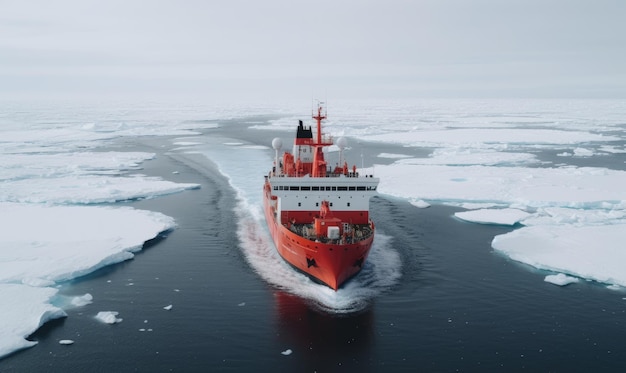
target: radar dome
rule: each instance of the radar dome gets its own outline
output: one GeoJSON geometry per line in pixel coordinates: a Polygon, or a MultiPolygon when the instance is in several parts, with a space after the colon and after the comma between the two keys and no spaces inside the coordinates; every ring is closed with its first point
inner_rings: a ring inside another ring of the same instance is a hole
{"type": "Polygon", "coordinates": [[[347,146],[347,139],[343,137],[342,137],[338,139],[336,145],[342,150],[346,148],[347,146]]]}
{"type": "Polygon", "coordinates": [[[283,144],[282,145],[282,140],[279,138],[274,138],[272,141],[272,145],[273,149],[277,150],[281,149],[283,144]]]}

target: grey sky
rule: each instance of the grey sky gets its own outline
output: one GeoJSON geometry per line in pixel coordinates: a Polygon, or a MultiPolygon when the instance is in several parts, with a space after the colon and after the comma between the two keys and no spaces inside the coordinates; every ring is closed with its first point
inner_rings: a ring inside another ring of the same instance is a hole
{"type": "Polygon", "coordinates": [[[56,1],[0,0],[0,97],[67,96],[194,96],[212,98],[265,98],[310,97],[321,92],[330,97],[561,97],[626,98],[626,0],[413,0],[335,0],[299,1],[295,0],[119,1],[64,0],[56,1]]]}

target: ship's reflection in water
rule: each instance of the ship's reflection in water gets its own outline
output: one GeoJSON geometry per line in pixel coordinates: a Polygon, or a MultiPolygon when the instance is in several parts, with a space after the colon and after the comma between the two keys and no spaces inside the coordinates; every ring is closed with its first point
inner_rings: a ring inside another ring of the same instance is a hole
{"type": "Polygon", "coordinates": [[[358,313],[344,314],[329,314],[317,309],[302,298],[283,292],[276,292],[275,296],[277,311],[278,341],[285,346],[285,350],[290,349],[294,355],[298,355],[298,367],[293,367],[299,371],[316,371],[321,372],[343,370],[350,368],[358,368],[367,371],[372,367],[371,347],[373,342],[373,314],[371,307],[358,313]]]}

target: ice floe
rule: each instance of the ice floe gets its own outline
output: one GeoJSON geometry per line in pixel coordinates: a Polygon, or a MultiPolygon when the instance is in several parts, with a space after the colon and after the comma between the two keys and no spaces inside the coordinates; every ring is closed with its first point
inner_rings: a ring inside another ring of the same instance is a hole
{"type": "Polygon", "coordinates": [[[521,210],[508,208],[510,209],[484,209],[469,211],[455,213],[455,216],[460,219],[471,222],[485,224],[514,225],[524,219],[531,215],[531,214],[521,210]]]}
{"type": "Polygon", "coordinates": [[[623,247],[626,240],[626,222],[620,224],[598,225],[574,225],[570,224],[556,225],[541,225],[524,227],[505,234],[496,236],[492,242],[493,248],[515,260],[541,269],[564,273],[604,283],[626,286],[626,252],[623,247]]]}
{"type": "Polygon", "coordinates": [[[0,282],[0,295],[3,299],[10,300],[10,304],[3,308],[1,312],[2,318],[0,325],[0,358],[19,350],[36,345],[37,342],[25,339],[46,322],[53,319],[65,317],[66,313],[62,309],[55,306],[50,303],[51,299],[57,294],[58,289],[47,287],[33,287],[28,285],[4,283],[0,282]]]}
{"type": "Polygon", "coordinates": [[[0,216],[0,224],[5,230],[2,239],[3,244],[0,248],[0,283],[13,283],[35,278],[46,281],[59,282],[69,280],[89,273],[104,266],[132,258],[134,252],[139,251],[146,240],[156,237],[159,233],[173,228],[175,224],[173,219],[159,213],[129,208],[121,208],[86,206],[55,206],[8,203],[0,203],[0,208],[3,212],[0,216]]]}
{"type": "Polygon", "coordinates": [[[110,114],[116,111],[122,116],[129,116],[128,111],[76,108],[68,111],[55,105],[36,107],[29,104],[20,109],[20,105],[8,106],[15,110],[4,110],[0,120],[0,225],[4,231],[0,239],[0,297],[11,300],[11,306],[0,309],[0,358],[18,350],[37,343],[25,339],[48,320],[65,316],[63,308],[81,307],[93,302],[90,293],[68,299],[57,294],[63,282],[89,273],[101,267],[132,258],[145,242],[175,227],[174,220],[162,214],[125,207],[85,206],[127,200],[148,198],[200,187],[196,184],[176,183],[139,174],[142,164],[155,158],[155,153],[131,151],[98,151],[110,139],[156,135],[193,135],[189,124],[147,121],[138,117],[111,119],[110,114]]]}
{"type": "Polygon", "coordinates": [[[475,211],[458,212],[456,217],[473,222],[511,225],[520,223],[526,226],[503,236],[495,237],[492,244],[493,248],[515,260],[543,269],[553,270],[604,283],[626,285],[626,257],[622,248],[626,238],[626,177],[625,171],[586,167],[535,167],[451,166],[396,163],[389,165],[376,165],[375,173],[381,180],[379,192],[412,200],[420,199],[431,203],[436,202],[468,207],[496,206],[475,211]]]}

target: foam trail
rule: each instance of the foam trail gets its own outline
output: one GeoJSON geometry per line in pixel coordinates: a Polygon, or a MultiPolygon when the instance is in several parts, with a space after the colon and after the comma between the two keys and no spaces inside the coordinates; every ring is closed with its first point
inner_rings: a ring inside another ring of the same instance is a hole
{"type": "Polygon", "coordinates": [[[369,300],[380,294],[397,282],[400,276],[401,259],[398,253],[390,247],[391,237],[377,234],[367,262],[362,271],[336,292],[326,286],[315,283],[309,277],[296,271],[283,261],[277,252],[266,225],[262,207],[262,184],[264,175],[272,163],[271,153],[268,147],[248,146],[237,141],[228,139],[210,140],[212,142],[198,152],[216,163],[220,171],[227,179],[236,192],[238,201],[235,211],[237,217],[238,235],[244,255],[251,266],[264,280],[276,287],[291,293],[310,300],[323,310],[335,313],[347,313],[362,310],[369,304],[369,300]]]}

